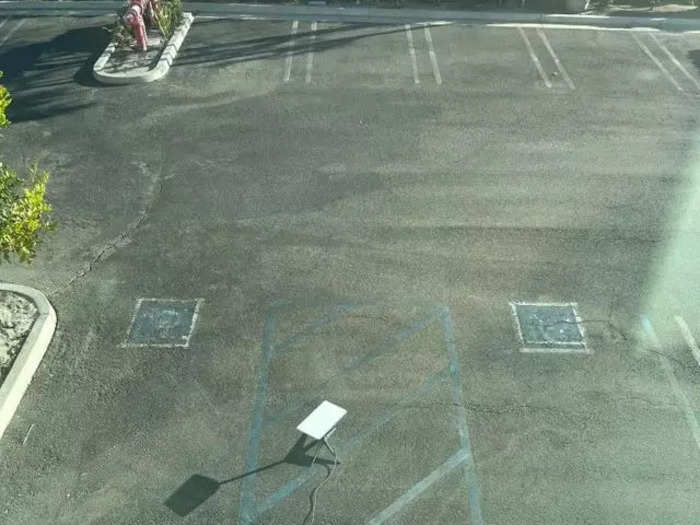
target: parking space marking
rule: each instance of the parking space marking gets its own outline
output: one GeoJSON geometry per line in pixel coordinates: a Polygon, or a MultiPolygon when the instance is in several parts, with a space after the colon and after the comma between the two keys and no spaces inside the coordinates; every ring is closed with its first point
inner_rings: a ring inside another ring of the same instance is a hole
{"type": "Polygon", "coordinates": [[[7,18],[0,21],[0,28],[2,28],[8,20],[7,18]]]}
{"type": "Polygon", "coordinates": [[[467,453],[465,460],[465,473],[468,485],[468,518],[467,522],[471,525],[483,525],[483,520],[480,503],[481,499],[479,478],[473,458],[462,390],[461,373],[456,348],[456,343],[453,324],[449,308],[445,307],[442,319],[443,327],[450,363],[449,368],[453,384],[453,401],[456,405],[458,425],[462,450],[467,453]]]}
{"type": "MultiPolygon", "coordinates": [[[[350,458],[350,453],[355,450],[374,434],[401,414],[403,409],[409,407],[424,395],[433,391],[448,375],[448,366],[427,378],[421,386],[390,409],[386,411],[372,423],[368,425],[368,429],[349,440],[347,444],[337,443],[336,448],[339,452],[339,456],[350,458]]],[[[258,505],[254,517],[262,515],[286,499],[314,476],[317,471],[309,469],[288,482],[258,505]]]]}
{"type": "Polygon", "coordinates": [[[693,82],[697,89],[700,90],[700,82],[694,76],[690,74],[687,70],[667,48],[667,47],[662,44],[654,34],[650,34],[651,37],[656,43],[665,53],[674,64],[691,82],[693,82]]]}
{"type": "Polygon", "coordinates": [[[280,353],[291,347],[296,345],[312,336],[320,329],[339,320],[345,314],[351,312],[359,307],[360,303],[337,304],[332,313],[327,313],[323,318],[308,325],[302,328],[296,333],[285,340],[279,343],[274,344],[272,350],[272,355],[276,357],[280,353]]]}
{"type": "Polygon", "coordinates": [[[452,470],[466,460],[467,454],[465,450],[460,450],[452,456],[439,467],[419,482],[414,485],[411,489],[396,500],[388,507],[382,511],[369,521],[367,525],[380,525],[390,518],[427,489],[434,483],[452,470]]]}
{"type": "Polygon", "coordinates": [[[23,25],[26,21],[26,19],[21,19],[15,26],[14,28],[10,29],[10,30],[0,42],[0,46],[1,46],[11,37],[13,33],[23,25]]]}
{"type": "Polygon", "coordinates": [[[245,477],[241,485],[239,518],[241,523],[253,523],[256,513],[256,505],[254,491],[256,472],[257,467],[260,441],[263,424],[263,411],[268,383],[269,368],[272,358],[273,346],[276,330],[276,317],[272,311],[267,316],[263,333],[262,356],[258,372],[258,378],[251,421],[246,462],[246,471],[252,473],[245,477]]]}
{"type": "Polygon", "coordinates": [[[521,345],[520,352],[522,353],[583,354],[588,355],[593,354],[593,349],[587,344],[585,330],[582,319],[578,313],[577,303],[539,303],[514,301],[509,303],[510,305],[514,326],[521,345]],[[562,306],[571,307],[575,318],[575,323],[582,339],[581,343],[574,346],[566,346],[567,344],[558,343],[546,340],[538,341],[527,341],[524,334],[517,311],[517,305],[539,306],[543,307],[552,306],[562,306]],[[526,346],[528,345],[543,345],[541,346],[526,346]]]}
{"type": "Polygon", "coordinates": [[[686,341],[690,348],[693,355],[699,366],[700,366],[700,349],[697,344],[689,328],[683,318],[679,316],[675,316],[675,319],[681,330],[686,341]]]}
{"type": "MultiPolygon", "coordinates": [[[[394,335],[390,338],[388,342],[375,351],[366,354],[353,361],[325,380],[317,389],[321,391],[327,387],[333,380],[346,374],[354,371],[380,357],[388,355],[396,351],[400,348],[400,344],[439,318],[441,314],[441,310],[435,309],[431,313],[409,327],[394,335]]],[[[265,424],[274,422],[309,402],[314,397],[305,397],[298,402],[291,403],[284,409],[275,414],[267,415],[265,424]]]]}
{"type": "MultiPolygon", "coordinates": [[[[290,49],[287,53],[285,69],[284,82],[288,82],[290,80],[292,63],[293,59],[293,53],[290,49]]],[[[292,39],[289,41],[288,46],[291,47],[294,45],[295,41],[293,37],[296,35],[298,27],[298,21],[294,19],[292,26],[291,33],[292,39]]]]}
{"type": "MultiPolygon", "coordinates": [[[[460,369],[450,311],[446,306],[436,305],[419,320],[389,338],[390,344],[384,345],[358,358],[342,369],[336,375],[355,370],[376,358],[394,351],[400,344],[436,321],[441,325],[448,355],[448,363],[440,370],[425,377],[422,385],[401,399],[389,409],[384,411],[357,433],[337,445],[340,455],[349,459],[370,438],[421,398],[440,386],[451,388],[456,409],[456,429],[460,438],[460,449],[449,458],[445,465],[432,472],[397,501],[406,502],[412,499],[457,465],[465,465],[469,523],[483,525],[480,508],[480,490],[470,445],[460,375],[460,369]]],[[[255,496],[255,474],[257,470],[261,435],[269,417],[264,412],[268,386],[270,365],[275,358],[275,347],[288,346],[299,338],[308,336],[311,331],[317,331],[319,327],[339,318],[343,313],[356,308],[357,303],[338,304],[321,319],[310,323],[290,337],[276,345],[277,313],[283,306],[275,302],[268,309],[263,335],[261,361],[258,369],[257,384],[249,434],[246,464],[248,473],[241,487],[239,514],[239,523],[254,524],[260,516],[280,504],[318,474],[319,468],[306,470],[259,501],[255,496]]],[[[325,384],[315,388],[318,393],[322,393],[331,376],[325,384]]],[[[396,502],[388,508],[397,509],[396,502]]]]}
{"type": "Polygon", "coordinates": [[[533,49],[526,35],[521,27],[518,27],[518,30],[525,43],[528,50],[529,54],[537,69],[547,88],[551,88],[552,87],[551,83],[547,77],[545,73],[539,60],[535,54],[533,49]]]}
{"type": "MultiPolygon", "coordinates": [[[[644,32],[658,32],[661,30],[654,28],[637,27],[635,28],[626,28],[608,27],[588,25],[578,25],[560,24],[556,23],[552,24],[512,22],[508,22],[506,23],[490,23],[482,24],[486,27],[521,28],[535,28],[539,27],[553,29],[566,29],[605,31],[618,31],[623,32],[627,31],[644,32]]],[[[685,33],[693,33],[691,31],[685,33]]]]}
{"type": "Polygon", "coordinates": [[[548,51],[552,57],[558,69],[562,75],[568,85],[569,85],[570,89],[575,90],[574,84],[555,53],[542,29],[538,27],[536,30],[540,38],[543,42],[548,51]]]}
{"type": "Polygon", "coordinates": [[[311,82],[311,72],[313,60],[314,53],[313,48],[313,44],[315,41],[315,33],[317,29],[317,22],[313,20],[311,27],[312,34],[311,37],[311,47],[307,55],[306,80],[307,84],[311,82]]]}
{"type": "Polygon", "coordinates": [[[669,80],[680,92],[684,92],[683,88],[681,87],[675,79],[668,71],[662,63],[655,57],[644,43],[633,33],[631,33],[633,38],[644,52],[657,66],[664,74],[669,80]]]}
{"type": "Polygon", "coordinates": [[[417,66],[416,56],[412,37],[410,24],[405,24],[406,33],[408,42],[409,50],[409,54],[411,58],[414,78],[414,84],[419,84],[420,83],[418,75],[417,66]]]}
{"type": "Polygon", "coordinates": [[[440,85],[442,81],[437,61],[429,28],[427,23],[424,23],[424,27],[425,37],[428,44],[430,57],[433,69],[434,76],[437,84],[440,85]]]}
{"type": "Polygon", "coordinates": [[[144,348],[149,347],[172,348],[176,347],[181,348],[188,348],[192,336],[197,322],[201,306],[204,302],[204,298],[186,299],[143,297],[138,299],[132,317],[125,340],[119,346],[122,348],[144,348]],[[184,342],[180,343],[171,342],[163,343],[137,343],[130,341],[130,337],[135,324],[144,302],[167,303],[178,303],[185,304],[194,302],[195,304],[189,328],[188,333],[184,338],[184,342]]]}
{"type": "Polygon", "coordinates": [[[700,448],[700,426],[698,423],[693,410],[687,397],[683,392],[678,382],[668,359],[662,352],[662,348],[654,329],[646,315],[641,315],[641,321],[642,327],[656,354],[664,370],[666,376],[672,387],[677,399],[683,410],[686,421],[699,450],[700,448]]]}

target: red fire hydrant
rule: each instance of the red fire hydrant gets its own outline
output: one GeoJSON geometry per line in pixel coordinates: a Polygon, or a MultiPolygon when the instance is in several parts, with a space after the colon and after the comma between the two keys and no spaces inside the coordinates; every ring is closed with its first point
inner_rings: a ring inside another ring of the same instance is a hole
{"type": "Polygon", "coordinates": [[[155,16],[155,12],[158,8],[157,4],[157,0],[129,0],[129,5],[126,13],[123,17],[123,22],[130,28],[136,40],[136,48],[140,51],[147,52],[147,43],[146,26],[144,22],[144,11],[146,14],[149,28],[156,26],[155,16]]]}

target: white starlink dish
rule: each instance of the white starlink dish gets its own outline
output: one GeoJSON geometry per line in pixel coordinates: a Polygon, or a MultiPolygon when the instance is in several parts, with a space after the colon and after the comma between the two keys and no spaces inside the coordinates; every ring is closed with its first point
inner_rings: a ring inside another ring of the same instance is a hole
{"type": "Polygon", "coordinates": [[[337,424],[346,414],[346,410],[326,400],[325,400],[315,409],[297,426],[297,430],[317,440],[321,440],[334,429],[337,424]]]}

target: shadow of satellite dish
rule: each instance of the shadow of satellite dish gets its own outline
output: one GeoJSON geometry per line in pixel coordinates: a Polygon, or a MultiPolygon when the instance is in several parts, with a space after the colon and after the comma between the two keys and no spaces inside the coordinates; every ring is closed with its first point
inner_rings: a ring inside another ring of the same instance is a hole
{"type": "MultiPolygon", "coordinates": [[[[181,485],[164,503],[168,508],[181,517],[185,517],[216,493],[221,485],[236,481],[254,473],[269,469],[284,463],[307,467],[311,466],[314,457],[306,454],[307,450],[317,443],[320,447],[321,441],[312,441],[309,445],[305,444],[307,437],[304,433],[299,438],[284,459],[223,481],[219,481],[199,474],[194,474],[181,485]]],[[[334,461],[323,459],[316,459],[316,465],[331,465],[334,461]]]]}

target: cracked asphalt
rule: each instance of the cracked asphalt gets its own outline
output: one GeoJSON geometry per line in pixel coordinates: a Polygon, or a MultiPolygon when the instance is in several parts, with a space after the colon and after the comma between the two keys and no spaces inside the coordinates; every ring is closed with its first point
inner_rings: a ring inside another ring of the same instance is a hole
{"type": "Polygon", "coordinates": [[[90,68],[109,41],[100,29],[110,18],[29,18],[0,48],[0,69],[13,98],[2,146],[6,163],[21,167],[35,159],[52,174],[47,191],[59,229],[46,238],[33,265],[2,265],[1,280],[35,287],[47,294],[57,311],[59,328],[0,445],[0,523],[14,524],[302,523],[310,511],[312,489],[333,472],[318,494],[315,523],[695,524],[700,511],[699,364],[691,353],[698,330],[698,224],[700,35],[617,31],[446,25],[403,27],[300,22],[293,37],[290,22],[196,19],[167,77],[150,85],[103,87],[91,80],[90,68]],[[576,303],[588,353],[524,353],[510,303],[576,303]],[[186,346],[135,346],[126,344],[138,300],[203,300],[186,346]],[[326,449],[312,466],[316,447],[300,438],[295,426],[324,398],[349,410],[330,439],[340,465],[326,449]]]}

